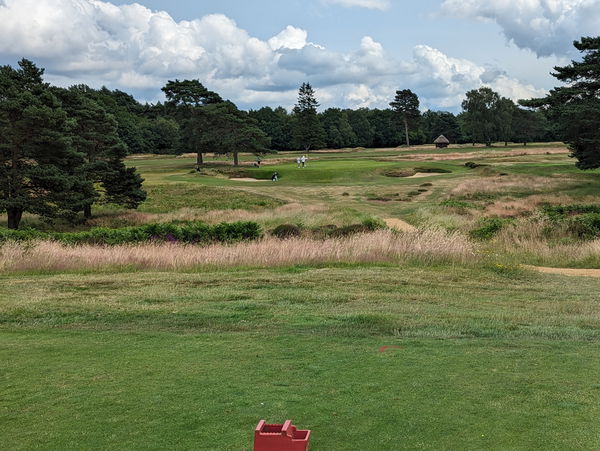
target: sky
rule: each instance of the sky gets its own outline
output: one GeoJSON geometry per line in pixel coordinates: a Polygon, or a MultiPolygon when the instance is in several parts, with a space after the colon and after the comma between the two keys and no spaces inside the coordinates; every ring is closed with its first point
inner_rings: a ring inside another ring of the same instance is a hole
{"type": "Polygon", "coordinates": [[[96,88],[103,86],[128,92],[142,102],[155,102],[163,99],[160,88],[172,79],[196,79],[244,109],[295,105],[299,84],[309,82],[314,87],[322,109],[330,107],[353,108],[386,108],[397,90],[410,89],[420,97],[421,108],[457,112],[466,92],[486,85],[512,100],[542,96],[558,83],[551,75],[553,67],[579,57],[571,43],[582,36],[596,36],[600,28],[600,0],[153,0],[0,0],[0,63],[14,66],[24,56],[46,70],[46,81],[61,86],[84,83],[96,88]]]}

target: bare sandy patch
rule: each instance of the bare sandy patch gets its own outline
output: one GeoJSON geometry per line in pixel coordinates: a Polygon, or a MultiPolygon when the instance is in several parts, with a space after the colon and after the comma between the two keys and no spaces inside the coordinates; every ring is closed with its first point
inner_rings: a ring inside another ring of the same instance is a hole
{"type": "Polygon", "coordinates": [[[444,174],[442,173],[430,173],[418,172],[413,175],[404,178],[419,178],[437,176],[444,174]]]}
{"type": "Polygon", "coordinates": [[[264,179],[260,179],[245,177],[242,177],[238,178],[231,178],[228,180],[247,182],[260,182],[269,181],[264,179]]]}
{"type": "Polygon", "coordinates": [[[387,218],[383,220],[389,228],[400,231],[407,232],[416,232],[417,228],[405,221],[397,218],[387,218]]]}
{"type": "Polygon", "coordinates": [[[523,268],[532,270],[543,273],[550,274],[555,274],[568,276],[591,277],[600,277],[600,269],[587,269],[565,268],[541,267],[539,266],[523,265],[523,268]]]}

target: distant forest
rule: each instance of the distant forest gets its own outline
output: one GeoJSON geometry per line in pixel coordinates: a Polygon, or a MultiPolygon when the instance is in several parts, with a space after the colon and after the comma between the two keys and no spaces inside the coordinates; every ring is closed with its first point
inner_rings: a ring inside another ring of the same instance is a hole
{"type": "MultiPolygon", "coordinates": [[[[411,145],[430,144],[442,134],[452,143],[468,143],[492,141],[523,142],[521,143],[558,140],[552,123],[541,113],[519,108],[510,100],[501,98],[494,92],[498,105],[488,106],[488,119],[482,117],[469,120],[469,115],[483,116],[485,112],[464,111],[458,115],[445,111],[426,111],[417,118],[409,133],[411,145]],[[482,129],[490,132],[485,136],[479,136],[482,129]]],[[[87,95],[103,106],[116,119],[119,135],[131,154],[142,153],[176,154],[195,150],[185,148],[180,135],[180,120],[165,103],[143,104],[130,95],[120,90],[110,90],[104,87],[97,90],[87,87],[79,87],[85,90],[87,95]]],[[[404,128],[394,109],[372,109],[366,108],[352,109],[329,108],[317,114],[321,138],[319,147],[328,148],[364,147],[369,148],[395,147],[405,143],[404,128]]],[[[257,127],[271,138],[270,148],[277,151],[298,150],[299,146],[294,138],[295,112],[289,112],[283,107],[263,107],[246,112],[257,127]]],[[[477,90],[470,93],[478,93],[483,90],[477,90]]]]}

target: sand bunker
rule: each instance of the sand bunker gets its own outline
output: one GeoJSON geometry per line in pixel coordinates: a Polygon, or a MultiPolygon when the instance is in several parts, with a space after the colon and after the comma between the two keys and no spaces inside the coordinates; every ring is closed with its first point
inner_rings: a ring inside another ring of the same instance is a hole
{"type": "Polygon", "coordinates": [[[522,264],[523,268],[532,270],[543,273],[550,274],[555,274],[569,276],[598,277],[600,277],[600,269],[586,269],[564,268],[543,267],[527,265],[523,265],[522,264]]]}
{"type": "Polygon", "coordinates": [[[262,182],[267,181],[269,180],[252,178],[245,177],[241,177],[243,178],[231,178],[228,180],[247,182],[262,182]]]}
{"type": "Polygon", "coordinates": [[[405,177],[406,178],[420,178],[427,177],[436,176],[444,174],[445,173],[430,173],[418,172],[413,175],[405,177]]]}
{"type": "Polygon", "coordinates": [[[405,232],[413,232],[417,231],[416,227],[400,219],[394,218],[387,218],[383,220],[389,228],[405,232]]]}

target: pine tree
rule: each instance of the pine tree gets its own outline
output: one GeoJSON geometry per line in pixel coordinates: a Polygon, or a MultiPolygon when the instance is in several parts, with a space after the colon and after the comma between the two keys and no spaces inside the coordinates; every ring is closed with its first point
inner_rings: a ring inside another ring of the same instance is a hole
{"type": "Polygon", "coordinates": [[[308,152],[312,149],[320,148],[324,145],[325,133],[317,115],[317,110],[319,104],[316,98],[314,90],[309,83],[303,83],[299,89],[298,101],[293,110],[294,124],[293,130],[294,142],[296,146],[303,149],[308,152]]]}
{"type": "Polygon", "coordinates": [[[410,147],[409,130],[417,125],[420,116],[418,96],[410,90],[398,90],[393,101],[389,104],[394,112],[395,112],[399,115],[404,126],[405,133],[406,145],[410,147]]]}
{"type": "Polygon", "coordinates": [[[582,37],[580,41],[576,41],[572,44],[583,54],[582,61],[572,61],[570,65],[562,67],[555,67],[554,77],[567,85],[553,89],[547,97],[519,102],[525,106],[538,108],[547,113],[548,117],[558,125],[559,133],[564,141],[568,144],[571,151],[571,156],[577,159],[576,166],[580,169],[592,169],[600,167],[600,37],[582,37]]]}
{"type": "Polygon", "coordinates": [[[43,70],[36,67],[31,61],[24,59],[19,62],[19,70],[8,66],[0,66],[0,211],[6,211],[8,216],[8,228],[18,229],[24,211],[48,218],[65,217],[72,219],[83,207],[95,198],[93,187],[82,169],[84,162],[83,156],[74,150],[71,144],[67,114],[42,78],[43,70]]]}
{"type": "MultiPolygon", "coordinates": [[[[107,113],[103,107],[92,99],[86,96],[86,90],[77,85],[68,89],[52,88],[54,92],[60,100],[72,123],[71,132],[72,142],[75,149],[85,157],[85,163],[82,168],[83,172],[89,181],[102,192],[96,192],[96,199],[100,198],[101,194],[105,195],[105,201],[123,206],[127,208],[135,208],[146,199],[146,194],[142,189],[143,180],[134,168],[126,168],[124,162],[127,152],[127,147],[119,136],[117,123],[113,116],[107,113]]],[[[83,209],[85,218],[90,218],[92,213],[92,202],[88,202],[83,209]]]]}
{"type": "Polygon", "coordinates": [[[162,89],[166,96],[165,108],[179,123],[181,134],[180,150],[197,153],[197,167],[201,166],[203,162],[203,155],[208,149],[206,144],[210,141],[203,136],[205,132],[209,131],[215,118],[211,113],[204,111],[208,106],[223,103],[222,99],[216,92],[210,91],[197,80],[185,80],[181,81],[176,79],[175,81],[169,81],[162,89]]]}

